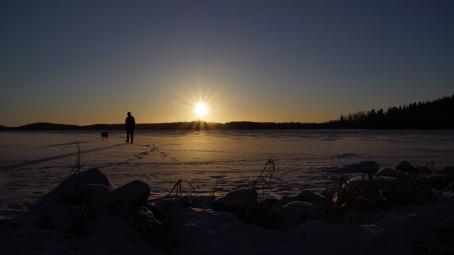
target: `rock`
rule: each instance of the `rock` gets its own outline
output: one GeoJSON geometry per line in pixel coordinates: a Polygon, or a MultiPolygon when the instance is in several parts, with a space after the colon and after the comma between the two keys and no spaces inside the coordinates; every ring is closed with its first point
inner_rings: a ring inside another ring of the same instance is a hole
{"type": "Polygon", "coordinates": [[[394,168],[390,168],[386,167],[387,168],[382,168],[374,175],[378,176],[383,177],[381,176],[394,177],[398,177],[400,175],[400,171],[394,168]]]}
{"type": "Polygon", "coordinates": [[[454,254],[454,218],[446,218],[435,226],[425,241],[424,244],[425,251],[422,253],[427,254],[454,254]]]}
{"type": "Polygon", "coordinates": [[[85,228],[85,225],[89,218],[86,208],[88,204],[93,203],[98,199],[108,193],[111,189],[111,184],[105,175],[99,169],[94,168],[81,172],[77,175],[72,175],[61,183],[44,198],[37,210],[37,224],[42,227],[64,232],[71,232],[80,231],[85,228]]]}
{"type": "Polygon", "coordinates": [[[307,190],[303,190],[297,197],[300,201],[309,202],[319,205],[321,205],[323,206],[327,204],[327,202],[324,198],[317,194],[311,191],[307,190]]]}
{"type": "Polygon", "coordinates": [[[370,176],[365,175],[361,175],[359,176],[355,176],[351,177],[348,181],[354,189],[361,190],[367,190],[372,189],[374,190],[383,188],[388,186],[394,183],[396,179],[395,177],[383,176],[377,177],[372,175],[372,179],[368,177],[370,176]]]}
{"type": "Polygon", "coordinates": [[[193,204],[193,207],[198,208],[204,209],[208,209],[212,208],[214,203],[215,197],[211,195],[200,195],[198,196],[193,196],[192,195],[191,200],[193,204]]]}
{"type": "Polygon", "coordinates": [[[261,207],[270,208],[274,206],[274,205],[280,200],[273,196],[269,196],[265,198],[258,203],[259,206],[261,207]]]}
{"type": "Polygon", "coordinates": [[[141,207],[147,203],[150,192],[149,185],[141,181],[136,180],[126,184],[108,193],[93,203],[90,207],[96,215],[113,215],[118,214],[123,215],[128,214],[131,210],[136,209],[141,207]]]}
{"type": "Polygon", "coordinates": [[[453,182],[446,187],[438,192],[437,193],[439,197],[439,198],[450,199],[454,199],[454,182],[453,182]]]}
{"type": "Polygon", "coordinates": [[[63,232],[77,232],[83,230],[87,221],[86,215],[84,211],[81,207],[74,206],[70,206],[62,203],[57,203],[49,206],[40,210],[37,220],[37,224],[41,227],[63,232]]]}
{"type": "Polygon", "coordinates": [[[361,161],[360,163],[347,165],[340,168],[338,170],[345,173],[374,173],[378,171],[379,170],[379,166],[377,162],[375,161],[361,161]]]}
{"type": "Polygon", "coordinates": [[[244,189],[239,189],[228,193],[224,196],[220,197],[215,200],[213,205],[213,209],[218,210],[224,210],[229,211],[234,213],[241,218],[247,221],[251,216],[258,203],[257,198],[258,200],[258,195],[256,189],[250,189],[242,188],[244,189]]]}
{"type": "Polygon", "coordinates": [[[322,212],[320,207],[314,204],[309,202],[296,201],[287,204],[282,207],[280,212],[287,222],[293,225],[296,224],[300,224],[309,221],[321,218],[322,212]]]}
{"type": "Polygon", "coordinates": [[[192,205],[191,201],[189,198],[185,197],[163,197],[153,201],[152,205],[153,209],[162,212],[166,211],[169,207],[172,207],[180,209],[188,207],[192,205]]]}
{"type": "Polygon", "coordinates": [[[248,208],[254,207],[257,205],[257,201],[258,195],[256,189],[240,189],[227,193],[225,196],[217,198],[214,203],[215,208],[225,209],[248,208]]]}
{"type": "Polygon", "coordinates": [[[280,200],[275,203],[274,206],[275,208],[279,208],[291,202],[297,201],[301,201],[300,200],[298,197],[294,197],[288,196],[284,195],[286,196],[282,196],[280,200]]]}
{"type": "Polygon", "coordinates": [[[277,200],[273,203],[271,199],[267,199],[260,202],[256,208],[254,212],[254,218],[257,223],[269,229],[278,230],[284,230],[288,228],[288,225],[284,218],[279,211],[280,208],[275,208],[274,204],[277,200]]]}
{"type": "Polygon", "coordinates": [[[453,176],[437,174],[435,175],[433,175],[427,178],[427,186],[428,184],[431,189],[442,189],[448,187],[454,180],[454,176],[453,176]]]}
{"type": "Polygon", "coordinates": [[[454,167],[448,166],[449,167],[445,167],[439,170],[438,173],[441,174],[445,175],[454,176],[454,167]]]}
{"type": "Polygon", "coordinates": [[[79,191],[80,199],[86,202],[87,203],[91,201],[93,201],[107,194],[111,189],[111,188],[105,185],[101,184],[85,184],[80,186],[79,191]]]}
{"type": "Polygon", "coordinates": [[[151,203],[151,207],[155,215],[162,223],[166,224],[169,222],[174,220],[175,216],[175,211],[193,206],[192,200],[187,197],[165,197],[163,198],[159,198],[151,203]]]}
{"type": "Polygon", "coordinates": [[[396,169],[402,172],[409,172],[411,173],[416,171],[416,169],[410,162],[406,161],[403,161],[399,163],[396,167],[396,169]]]}
{"type": "Polygon", "coordinates": [[[378,171],[379,170],[379,166],[377,162],[375,161],[362,161],[361,163],[360,161],[359,167],[365,172],[370,173],[374,173],[378,171]]]}
{"type": "Polygon", "coordinates": [[[161,223],[154,215],[152,211],[145,207],[142,207],[133,213],[128,217],[129,225],[135,232],[139,233],[148,241],[155,244],[168,254],[177,254],[176,248],[178,247],[176,238],[170,229],[161,223]]]}
{"type": "Polygon", "coordinates": [[[363,188],[370,187],[375,179],[370,180],[368,176],[360,175],[356,176],[354,176],[348,179],[348,183],[354,188],[363,188]]]}
{"type": "Polygon", "coordinates": [[[98,168],[93,168],[88,170],[81,172],[77,175],[72,175],[61,183],[52,191],[44,198],[42,207],[48,206],[55,203],[63,202],[71,204],[78,204],[86,202],[88,200],[97,198],[100,193],[103,193],[106,189],[108,192],[111,188],[111,185],[108,179],[98,168]],[[81,189],[85,189],[85,193],[81,193],[81,189]],[[89,185],[97,185],[97,187],[91,186],[89,185]],[[86,195],[89,197],[84,197],[86,195]]]}

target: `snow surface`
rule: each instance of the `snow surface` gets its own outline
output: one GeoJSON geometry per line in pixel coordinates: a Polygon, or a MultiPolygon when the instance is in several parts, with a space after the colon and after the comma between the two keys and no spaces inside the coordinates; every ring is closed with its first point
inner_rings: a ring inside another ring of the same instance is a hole
{"type": "MultiPolygon", "coordinates": [[[[268,192],[277,196],[297,194],[302,188],[321,189],[331,184],[331,180],[336,174],[328,169],[333,164],[375,160],[382,166],[394,166],[403,159],[423,165],[432,160],[436,161],[437,166],[454,165],[454,131],[369,131],[347,130],[275,130],[267,131],[137,131],[135,145],[124,144],[125,136],[123,132],[112,132],[108,141],[104,141],[97,132],[0,132],[0,218],[14,217],[16,213],[25,210],[30,203],[49,191],[70,174],[75,161],[73,141],[79,141],[82,152],[82,162],[87,167],[100,167],[116,187],[133,180],[142,180],[151,186],[152,197],[166,195],[178,179],[189,180],[195,188],[195,193],[208,194],[219,194],[247,185],[256,179],[268,158],[272,158],[278,161],[280,182],[276,182],[268,192]]],[[[185,190],[193,192],[187,185],[185,190]]]]}
{"type": "MultiPolygon", "coordinates": [[[[345,164],[368,160],[376,160],[382,166],[394,166],[404,159],[421,165],[433,160],[440,166],[454,165],[454,131],[365,131],[337,130],[297,130],[293,131],[215,131],[191,132],[173,131],[151,132],[137,132],[135,145],[124,144],[124,134],[119,132],[112,133],[108,141],[102,140],[98,132],[0,132],[0,254],[162,254],[162,251],[131,231],[124,219],[117,217],[107,217],[95,222],[89,229],[89,234],[83,238],[70,237],[48,230],[38,228],[34,223],[35,217],[28,209],[42,196],[48,192],[69,175],[75,161],[73,141],[80,141],[84,167],[99,167],[116,187],[133,180],[141,180],[151,185],[151,199],[167,194],[178,179],[189,180],[195,187],[194,194],[220,194],[247,185],[257,177],[268,158],[276,159],[279,164],[279,176],[282,181],[276,181],[268,192],[277,196],[297,194],[302,188],[321,189],[329,185],[336,174],[329,170],[332,164],[345,164]]],[[[343,224],[332,224],[316,221],[294,227],[286,231],[271,231],[259,226],[241,223],[233,214],[198,208],[178,209],[171,227],[180,241],[179,248],[181,254],[400,254],[414,254],[419,248],[418,243],[424,242],[436,224],[453,215],[454,205],[453,201],[440,201],[428,204],[405,206],[360,217],[346,217],[343,224]]]]}

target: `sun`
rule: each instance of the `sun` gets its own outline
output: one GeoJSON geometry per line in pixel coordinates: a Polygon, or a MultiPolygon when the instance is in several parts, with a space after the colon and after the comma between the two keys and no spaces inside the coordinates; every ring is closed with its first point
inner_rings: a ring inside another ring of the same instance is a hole
{"type": "Polygon", "coordinates": [[[198,118],[202,118],[206,116],[208,112],[208,105],[206,103],[202,102],[199,102],[194,105],[194,112],[197,116],[198,118]]]}

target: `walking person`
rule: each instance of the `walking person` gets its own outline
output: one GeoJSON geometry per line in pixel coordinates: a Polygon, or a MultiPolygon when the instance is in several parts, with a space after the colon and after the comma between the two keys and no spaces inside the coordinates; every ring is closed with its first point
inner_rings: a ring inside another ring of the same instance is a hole
{"type": "Polygon", "coordinates": [[[129,143],[133,144],[134,135],[135,125],[135,119],[131,114],[129,111],[125,120],[125,128],[127,137],[126,139],[126,143],[129,143]]]}

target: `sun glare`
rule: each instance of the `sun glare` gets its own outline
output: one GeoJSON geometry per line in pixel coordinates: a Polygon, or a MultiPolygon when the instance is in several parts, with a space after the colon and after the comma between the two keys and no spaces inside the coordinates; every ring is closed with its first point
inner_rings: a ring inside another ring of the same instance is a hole
{"type": "Polygon", "coordinates": [[[194,111],[197,116],[197,117],[202,118],[206,116],[208,112],[208,107],[206,103],[200,102],[194,105],[194,111]]]}

